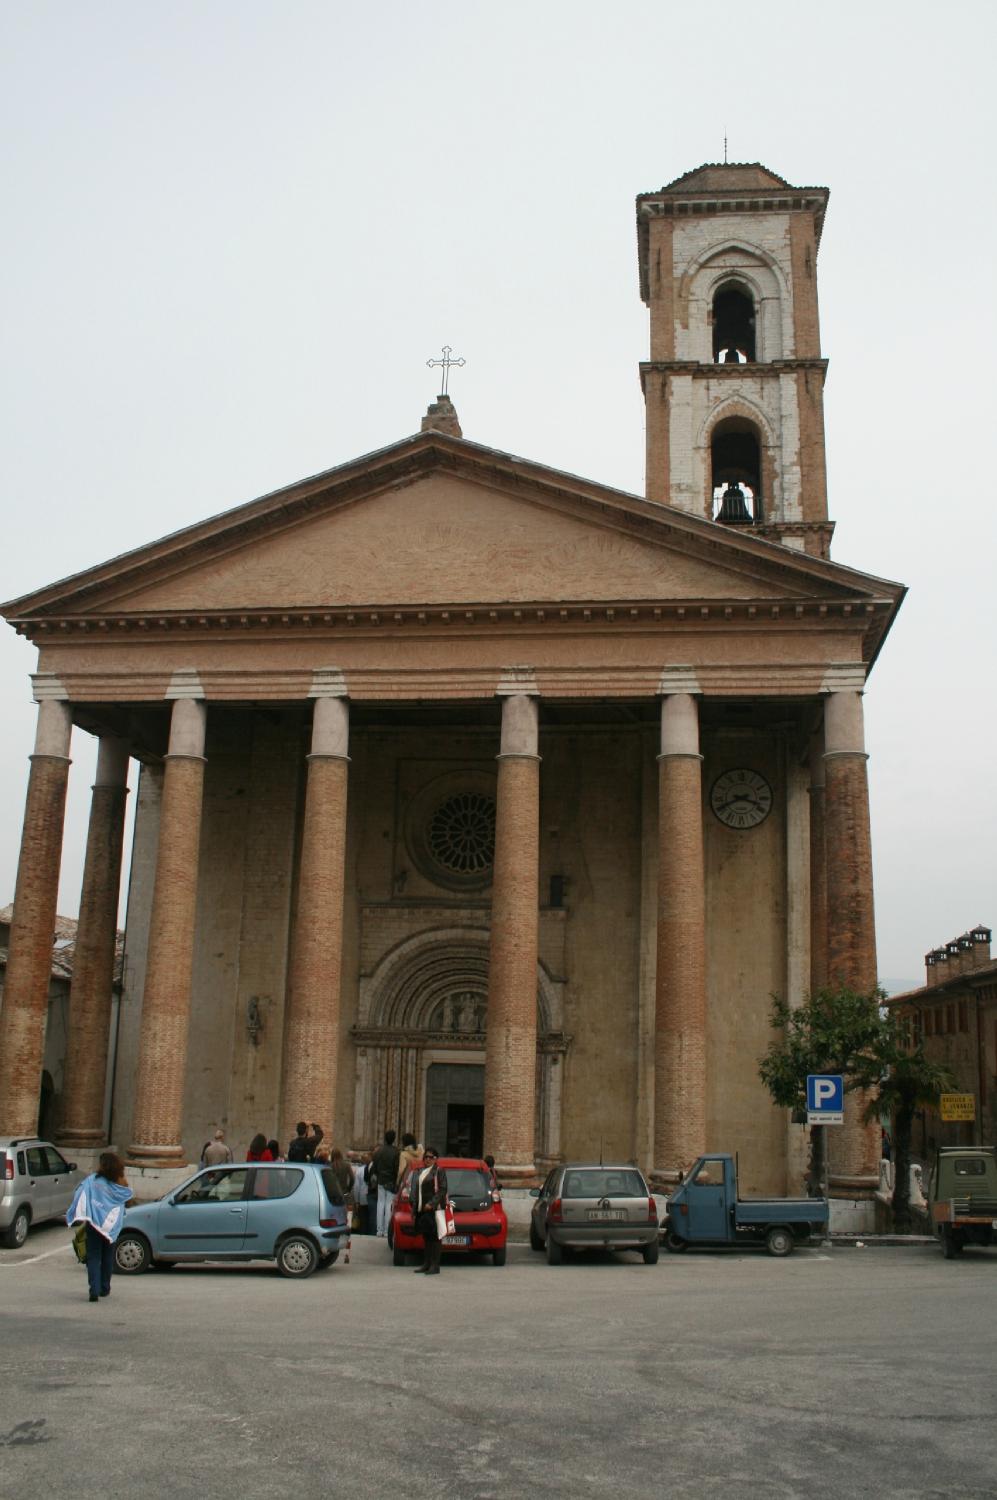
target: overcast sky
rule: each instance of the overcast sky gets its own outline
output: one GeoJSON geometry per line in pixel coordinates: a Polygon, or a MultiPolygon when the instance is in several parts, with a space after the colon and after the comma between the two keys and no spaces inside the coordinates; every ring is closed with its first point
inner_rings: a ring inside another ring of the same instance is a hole
{"type": "MultiPolygon", "coordinates": [[[[985,3],[670,3],[384,3],[374,6],[280,0],[154,4],[33,2],[2,7],[0,53],[3,183],[0,597],[5,600],[415,431],[438,382],[425,363],[447,341],[468,360],[451,385],[466,437],[642,494],[643,406],[636,365],[647,352],[647,316],[637,290],[634,197],[722,154],[725,128],[731,160],[759,160],[794,183],[832,189],[819,264],[834,559],[911,586],[866,694],[881,974],[892,984],[920,981],[923,951],[979,921],[997,924],[992,658],[997,471],[983,459],[997,368],[994,61],[997,9],[985,3]]],[[[35,714],[29,693],[35,650],[0,625],[0,904],[12,898],[35,714]]],[[[59,911],[76,914],[94,748],[77,730],[59,911]]]]}

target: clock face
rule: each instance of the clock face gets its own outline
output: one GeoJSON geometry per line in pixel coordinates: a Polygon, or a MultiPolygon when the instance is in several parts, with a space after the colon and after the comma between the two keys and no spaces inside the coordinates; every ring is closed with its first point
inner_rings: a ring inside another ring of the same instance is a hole
{"type": "Polygon", "coordinates": [[[727,771],[717,778],[713,785],[710,796],[710,804],[715,815],[726,826],[735,829],[744,829],[757,826],[768,816],[772,806],[772,790],[763,776],[753,770],[741,768],[727,771]]]}

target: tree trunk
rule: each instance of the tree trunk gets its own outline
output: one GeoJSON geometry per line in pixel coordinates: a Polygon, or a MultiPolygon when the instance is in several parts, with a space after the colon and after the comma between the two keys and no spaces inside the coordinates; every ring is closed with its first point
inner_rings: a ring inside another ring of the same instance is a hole
{"type": "Polygon", "coordinates": [[[825,1192],[826,1170],[826,1126],[816,1125],[811,1127],[810,1148],[810,1157],[806,1182],[808,1197],[822,1198],[825,1192]]]}
{"type": "Polygon", "coordinates": [[[899,1106],[894,1114],[893,1148],[894,1185],[892,1199],[894,1229],[896,1233],[906,1234],[911,1232],[910,1188],[910,1153],[913,1122],[913,1109],[909,1106],[899,1106]]]}

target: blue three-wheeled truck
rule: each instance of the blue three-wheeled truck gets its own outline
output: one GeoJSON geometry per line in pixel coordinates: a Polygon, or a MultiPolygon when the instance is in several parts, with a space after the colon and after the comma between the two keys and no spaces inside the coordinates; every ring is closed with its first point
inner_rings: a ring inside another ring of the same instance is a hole
{"type": "Polygon", "coordinates": [[[762,1244],[774,1256],[787,1256],[797,1244],[806,1244],[825,1237],[830,1213],[826,1198],[776,1199],[741,1199],[738,1195],[735,1159],[728,1154],[714,1153],[700,1157],[668,1200],[667,1211],[662,1227],[667,1248],[676,1253],[692,1245],[762,1244]]]}

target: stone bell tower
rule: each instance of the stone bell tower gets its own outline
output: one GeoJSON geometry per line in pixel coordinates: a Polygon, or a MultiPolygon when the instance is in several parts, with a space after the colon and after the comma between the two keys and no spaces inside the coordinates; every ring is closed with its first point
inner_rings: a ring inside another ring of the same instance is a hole
{"type": "Polygon", "coordinates": [[[703,165],[655,192],[637,196],[637,222],[641,297],[650,309],[650,359],[640,365],[646,408],[646,495],[652,499],[818,556],[828,557],[833,526],[827,513],[823,409],[823,387],[827,366],[820,349],[815,261],[829,192],[821,187],[795,188],[760,164],[703,165]]]}

